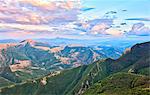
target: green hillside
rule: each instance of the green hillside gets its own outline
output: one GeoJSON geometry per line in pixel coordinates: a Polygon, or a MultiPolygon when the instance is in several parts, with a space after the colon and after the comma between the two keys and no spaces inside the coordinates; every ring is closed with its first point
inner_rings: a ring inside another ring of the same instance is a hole
{"type": "Polygon", "coordinates": [[[41,82],[42,78],[31,80],[26,81],[26,82],[15,85],[1,89],[1,94],[4,95],[80,95],[84,93],[86,95],[95,95],[99,94],[106,95],[110,95],[110,93],[114,93],[111,95],[147,95],[147,92],[148,94],[150,90],[148,87],[148,81],[150,81],[149,74],[147,72],[150,66],[149,65],[150,61],[149,58],[149,50],[150,42],[139,44],[138,44],[132,47],[130,51],[123,54],[119,59],[115,60],[109,59],[98,61],[92,64],[88,65],[84,65],[77,68],[67,70],[63,71],[59,74],[51,77],[47,76],[44,77],[46,83],[44,86],[41,82]],[[139,75],[142,74],[144,75],[139,75]]]}
{"type": "Polygon", "coordinates": [[[0,88],[8,86],[13,84],[15,84],[2,77],[0,77],[0,88]]]}
{"type": "Polygon", "coordinates": [[[38,94],[43,95],[65,95],[69,93],[74,93],[76,89],[77,91],[80,85],[81,87],[81,83],[87,79],[88,77],[88,73],[89,75],[90,70],[94,70],[92,68],[96,67],[95,66],[95,64],[92,64],[88,66],[84,66],[76,68],[71,70],[67,70],[62,72],[58,75],[57,76],[49,77],[47,75],[47,84],[45,85],[41,85],[40,81],[42,78],[41,79],[37,79],[36,82],[30,81],[25,82],[27,83],[19,84],[11,88],[6,88],[2,89],[2,90],[1,94],[8,95],[6,94],[13,95],[28,95],[29,93],[33,93],[30,95],[40,95],[38,94]],[[13,90],[13,94],[12,92],[13,90]]]}
{"type": "Polygon", "coordinates": [[[150,91],[149,84],[150,86],[149,80],[150,82],[150,77],[134,74],[124,73],[118,73],[113,75],[112,75],[103,80],[98,82],[84,93],[83,95],[150,95],[150,91]]]}
{"type": "Polygon", "coordinates": [[[138,44],[132,47],[131,50],[118,59],[116,60],[107,59],[108,63],[109,64],[107,64],[109,72],[114,73],[115,71],[116,74],[111,75],[108,77],[94,84],[94,86],[93,86],[84,93],[84,95],[149,95],[150,93],[150,87],[149,89],[150,83],[149,84],[150,78],[150,42],[148,42],[146,43],[138,44]],[[125,72],[123,73],[118,73],[116,72],[125,72]]]}

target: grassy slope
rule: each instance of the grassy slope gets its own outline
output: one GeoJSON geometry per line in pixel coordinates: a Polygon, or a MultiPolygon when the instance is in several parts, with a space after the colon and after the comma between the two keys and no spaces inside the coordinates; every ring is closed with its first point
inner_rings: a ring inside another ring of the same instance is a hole
{"type": "MultiPolygon", "coordinates": [[[[1,94],[4,95],[8,94],[11,95],[29,95],[27,94],[36,95],[71,95],[76,93],[81,89],[79,88],[83,88],[82,85],[85,81],[89,81],[90,85],[92,85],[98,81],[103,79],[109,75],[110,73],[107,66],[109,62],[108,59],[106,63],[106,61],[99,61],[94,63],[87,66],[83,66],[69,70],[68,70],[61,72],[62,73],[58,75],[53,77],[47,78],[47,85],[43,86],[40,83],[40,79],[36,80],[36,82],[29,81],[24,84],[17,85],[11,88],[6,88],[2,89],[2,90],[1,94]],[[13,93],[13,94],[10,93],[14,92],[13,93]]],[[[141,69],[143,72],[145,71],[141,69]]],[[[128,79],[127,82],[129,82],[128,79]]]]}
{"type": "Polygon", "coordinates": [[[101,78],[106,76],[106,74],[100,71],[98,67],[96,63],[95,64],[91,64],[87,66],[87,65],[76,68],[69,70],[64,71],[59,74],[59,75],[51,77],[47,77],[47,85],[44,86],[40,85],[40,79],[36,80],[36,82],[29,81],[24,84],[20,84],[8,89],[9,88],[3,88],[1,94],[4,95],[8,94],[11,95],[29,95],[27,94],[31,93],[31,95],[62,95],[73,94],[78,91],[81,87],[81,84],[85,82],[87,80],[91,81],[92,84],[91,85],[95,83],[95,82],[101,78]],[[93,76],[89,74],[94,74],[93,76]],[[33,89],[32,91],[30,90],[31,88],[33,89]],[[14,92],[13,93],[13,94],[10,93],[14,92]]]}
{"type": "Polygon", "coordinates": [[[118,59],[116,60],[108,60],[108,64],[106,65],[108,68],[109,72],[115,73],[115,74],[100,81],[93,86],[84,93],[84,95],[122,95],[149,95],[150,93],[149,85],[150,85],[149,80],[150,82],[150,70],[149,72],[150,64],[150,55],[149,57],[150,51],[150,42],[145,43],[139,44],[138,44],[132,47],[130,52],[129,52],[118,59]],[[122,73],[122,72],[126,72],[127,73],[122,73]],[[121,72],[119,73],[116,72],[121,72]],[[135,73],[133,74],[130,73],[135,73]]]}
{"type": "Polygon", "coordinates": [[[0,77],[0,88],[14,84],[15,83],[13,83],[2,77],[0,77]]]}
{"type": "MultiPolygon", "coordinates": [[[[40,79],[36,80],[36,82],[28,81],[26,83],[14,86],[15,87],[7,88],[3,88],[1,94],[4,95],[8,94],[11,95],[53,95],[71,95],[79,92],[79,90],[83,89],[87,87],[88,88],[92,85],[100,80],[102,80],[108,76],[114,73],[120,72],[124,70],[126,70],[123,72],[126,72],[131,69],[132,69],[137,72],[141,72],[145,73],[147,70],[143,69],[150,66],[147,63],[149,63],[149,60],[146,61],[146,63],[141,61],[139,60],[143,60],[143,56],[148,55],[147,50],[150,48],[143,48],[143,45],[139,50],[135,49],[139,47],[138,44],[136,47],[132,48],[132,52],[129,53],[124,55],[120,58],[116,60],[114,60],[108,59],[102,62],[103,61],[99,61],[94,63],[87,66],[84,66],[69,70],[64,71],[59,75],[49,78],[47,80],[48,83],[44,86],[43,87],[40,83],[40,79]],[[85,83],[88,82],[88,85],[85,83]]],[[[130,74],[124,74],[122,75],[117,75],[115,79],[112,80],[116,80],[116,84],[116,86],[118,82],[117,81],[121,81],[116,79],[119,79],[124,80],[120,82],[121,85],[123,81],[127,82],[127,85],[134,77],[141,78],[137,76],[130,74]],[[129,76],[126,78],[122,77],[125,75],[129,76]]],[[[123,84],[120,88],[125,86],[126,88],[126,84],[123,84]]],[[[118,88],[117,87],[118,90],[117,91],[123,90],[118,88]]],[[[112,84],[115,88],[116,88],[114,84],[112,84]]],[[[108,80],[109,83],[109,77],[107,80],[108,80]]]]}
{"type": "Polygon", "coordinates": [[[40,79],[36,80],[36,82],[35,83],[31,81],[27,81],[29,82],[23,84],[17,85],[14,87],[7,89],[9,88],[2,89],[2,90],[1,94],[8,95],[6,94],[12,95],[30,95],[28,94],[35,95],[63,95],[63,93],[68,92],[69,88],[67,87],[73,87],[75,82],[79,81],[78,76],[81,76],[82,78],[81,71],[82,71],[86,68],[88,67],[86,66],[82,67],[84,68],[78,67],[80,68],[76,68],[72,70],[67,70],[60,74],[56,76],[49,78],[47,78],[47,83],[48,81],[47,85],[43,86],[40,83],[40,79]],[[12,93],[13,91],[13,94],[12,93]]]}
{"type": "Polygon", "coordinates": [[[93,86],[84,93],[84,95],[150,95],[150,91],[149,84],[150,86],[149,80],[150,82],[150,77],[138,75],[136,74],[122,73],[118,73],[113,75],[112,75],[101,81],[100,81],[93,86]]]}

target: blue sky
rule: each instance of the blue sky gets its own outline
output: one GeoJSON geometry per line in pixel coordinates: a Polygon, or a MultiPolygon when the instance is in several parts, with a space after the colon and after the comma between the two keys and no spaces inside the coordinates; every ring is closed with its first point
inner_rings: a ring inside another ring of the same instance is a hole
{"type": "Polygon", "coordinates": [[[150,36],[150,10],[149,3],[150,5],[150,0],[12,0],[0,0],[0,39],[12,39],[17,38],[15,39],[40,38],[53,38],[58,37],[79,39],[92,39],[106,37],[123,37],[135,36],[137,37],[150,36]]]}
{"type": "MultiPolygon", "coordinates": [[[[117,16],[118,15],[120,19],[131,18],[150,18],[150,8],[149,3],[150,5],[150,0],[84,0],[83,2],[83,6],[86,6],[95,8],[95,9],[85,13],[82,13],[86,16],[87,14],[91,16],[96,16],[103,17],[104,14],[109,11],[114,11],[118,12],[117,16]],[[122,10],[127,10],[126,12],[122,12],[122,10]]],[[[91,19],[90,17],[89,19],[91,19]]]]}
{"type": "Polygon", "coordinates": [[[114,16],[117,18],[113,20],[115,25],[119,25],[121,23],[125,23],[129,24],[123,27],[120,28],[127,31],[131,31],[130,30],[133,24],[137,23],[141,23],[141,22],[145,24],[145,26],[150,27],[150,6],[149,7],[150,1],[150,0],[84,0],[83,2],[83,6],[85,6],[94,8],[96,8],[90,11],[86,12],[84,12],[81,16],[81,18],[89,19],[102,18],[104,17],[105,13],[110,12],[108,11],[113,11],[117,12],[117,13],[113,15],[112,14],[108,15],[111,16],[109,17],[114,16]],[[147,21],[140,20],[141,19],[143,18],[144,20],[144,18],[148,18],[149,20],[147,21]],[[138,19],[139,19],[139,20],[128,20],[124,20],[127,19],[135,19],[133,18],[138,19]],[[127,11],[122,11],[125,10],[127,11]]]}

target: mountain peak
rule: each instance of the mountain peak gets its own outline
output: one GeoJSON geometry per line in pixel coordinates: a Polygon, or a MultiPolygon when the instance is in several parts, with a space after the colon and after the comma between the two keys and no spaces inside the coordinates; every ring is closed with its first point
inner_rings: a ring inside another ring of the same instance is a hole
{"type": "Polygon", "coordinates": [[[37,42],[31,39],[27,39],[20,42],[22,44],[27,44],[27,43],[31,45],[35,45],[36,43],[37,42]]]}

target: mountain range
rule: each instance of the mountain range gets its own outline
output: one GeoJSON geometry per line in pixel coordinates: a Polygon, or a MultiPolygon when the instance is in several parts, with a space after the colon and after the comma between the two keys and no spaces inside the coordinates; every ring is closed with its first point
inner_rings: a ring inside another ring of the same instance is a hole
{"type": "MultiPolygon", "coordinates": [[[[150,77],[149,69],[150,67],[150,55],[149,57],[150,51],[150,42],[146,42],[144,43],[136,44],[129,49],[125,49],[127,50],[117,59],[113,59],[109,58],[101,60],[96,61],[93,63],[86,65],[82,65],[75,68],[71,68],[61,71],[54,71],[50,73],[49,73],[45,76],[40,76],[42,77],[35,78],[28,80],[24,80],[24,81],[20,83],[16,83],[9,80],[3,77],[0,77],[0,81],[4,81],[5,82],[1,83],[0,91],[2,95],[55,95],[106,95],[149,95],[150,93],[149,85],[150,77]]],[[[28,75],[23,75],[26,76],[28,75]]]]}
{"type": "Polygon", "coordinates": [[[0,66],[1,70],[0,71],[1,76],[5,78],[14,82],[18,82],[23,79],[23,80],[34,77],[38,77],[42,75],[45,75],[52,71],[64,70],[65,69],[74,68],[83,65],[89,64],[102,59],[111,58],[115,59],[119,57],[120,56],[122,52],[120,49],[109,46],[85,46],[77,44],[63,45],[57,46],[51,45],[48,43],[39,42],[29,39],[25,40],[24,40],[17,43],[6,43],[0,44],[0,66]],[[25,75],[28,75],[28,77],[23,76],[25,75]],[[39,73],[34,73],[37,72],[39,73]],[[13,76],[14,78],[11,77],[13,76]],[[15,78],[18,77],[20,78],[15,78]]]}

